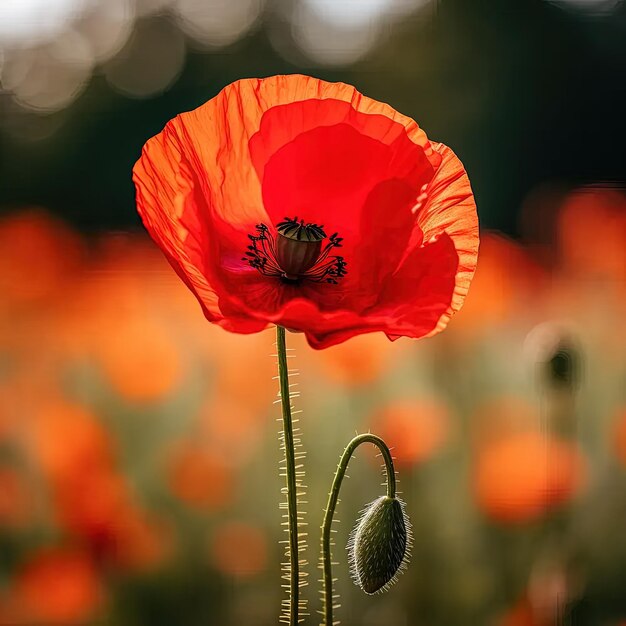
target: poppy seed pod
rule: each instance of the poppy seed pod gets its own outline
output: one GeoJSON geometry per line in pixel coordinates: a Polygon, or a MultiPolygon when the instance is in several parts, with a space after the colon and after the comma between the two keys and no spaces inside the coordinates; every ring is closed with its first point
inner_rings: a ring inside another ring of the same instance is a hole
{"type": "Polygon", "coordinates": [[[396,580],[399,573],[405,569],[410,555],[411,539],[411,530],[409,521],[405,511],[405,504],[400,499],[381,496],[366,506],[350,536],[347,547],[351,571],[354,581],[366,594],[373,594],[387,590],[396,580]]]}

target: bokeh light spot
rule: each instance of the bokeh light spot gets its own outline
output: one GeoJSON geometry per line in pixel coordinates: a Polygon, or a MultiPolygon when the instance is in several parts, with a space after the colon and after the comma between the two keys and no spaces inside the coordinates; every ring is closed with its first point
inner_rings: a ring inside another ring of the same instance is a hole
{"type": "Polygon", "coordinates": [[[76,18],[91,0],[3,0],[0,4],[0,48],[4,45],[19,45],[25,47],[51,40],[76,18]]]}
{"type": "Polygon", "coordinates": [[[152,96],[167,89],[178,77],[182,69],[185,57],[185,44],[183,35],[169,19],[159,17],[140,20],[136,23],[135,29],[127,43],[117,56],[104,66],[104,73],[110,85],[119,92],[127,96],[142,98],[152,96]]]}
{"type": "Polygon", "coordinates": [[[23,623],[79,625],[94,617],[103,600],[103,591],[97,572],[88,557],[84,553],[58,548],[50,548],[33,553],[18,572],[11,591],[18,615],[22,615],[23,623]]]}
{"type": "Polygon", "coordinates": [[[264,4],[264,0],[177,0],[175,9],[181,29],[198,43],[213,47],[220,47],[229,45],[238,39],[253,26],[260,15],[264,4]]]}
{"type": "Polygon", "coordinates": [[[96,61],[100,63],[108,60],[120,51],[132,33],[134,22],[134,6],[130,0],[108,0],[104,2],[98,2],[80,18],[75,25],[75,29],[82,34],[89,43],[96,61]]]}
{"type": "Polygon", "coordinates": [[[224,574],[243,579],[257,575],[265,569],[267,564],[267,541],[264,533],[257,527],[243,522],[225,522],[216,528],[213,533],[210,544],[210,549],[213,563],[218,570],[224,574]]]}
{"type": "Polygon", "coordinates": [[[2,82],[5,87],[13,92],[14,99],[24,107],[43,112],[55,111],[65,107],[77,98],[87,85],[94,65],[93,51],[88,41],[78,31],[66,30],[63,36],[41,46],[27,50],[12,51],[8,52],[2,69],[2,82]]]}

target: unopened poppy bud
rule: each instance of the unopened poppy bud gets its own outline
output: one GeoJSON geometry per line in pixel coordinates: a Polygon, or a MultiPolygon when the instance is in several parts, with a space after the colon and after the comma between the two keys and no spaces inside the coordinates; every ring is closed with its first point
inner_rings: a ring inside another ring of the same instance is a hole
{"type": "Polygon", "coordinates": [[[532,330],[527,339],[527,344],[532,359],[536,361],[540,368],[540,375],[552,387],[564,389],[574,389],[580,381],[581,367],[581,354],[571,332],[555,324],[544,323],[532,330]]]}
{"type": "Polygon", "coordinates": [[[320,255],[322,247],[322,241],[327,237],[322,227],[316,224],[306,224],[303,220],[293,219],[286,219],[277,226],[278,235],[276,242],[276,258],[285,275],[286,280],[296,280],[315,265],[320,255]]]}
{"type": "Polygon", "coordinates": [[[409,556],[411,540],[410,525],[403,502],[399,499],[382,496],[367,505],[363,511],[350,537],[347,548],[352,575],[355,583],[367,594],[373,594],[385,590],[395,582],[398,574],[405,569],[409,556]]]}
{"type": "Polygon", "coordinates": [[[579,373],[580,363],[577,350],[571,342],[563,339],[555,348],[553,352],[545,363],[546,375],[553,385],[567,387],[575,387],[579,380],[579,373]]]}

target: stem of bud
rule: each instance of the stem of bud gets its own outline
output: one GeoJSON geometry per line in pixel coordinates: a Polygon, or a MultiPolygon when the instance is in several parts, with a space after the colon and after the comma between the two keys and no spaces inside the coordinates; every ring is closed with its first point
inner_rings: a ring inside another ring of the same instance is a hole
{"type": "Polygon", "coordinates": [[[337,467],[327,505],[322,528],[321,556],[323,575],[322,581],[323,585],[323,621],[322,626],[334,626],[333,615],[334,607],[333,594],[332,559],[331,550],[331,530],[333,518],[337,503],[342,482],[350,460],[357,447],[364,443],[371,443],[379,449],[385,462],[387,495],[390,499],[396,497],[396,476],[391,453],[385,442],[378,436],[369,433],[359,435],[352,439],[345,449],[337,467]]]}

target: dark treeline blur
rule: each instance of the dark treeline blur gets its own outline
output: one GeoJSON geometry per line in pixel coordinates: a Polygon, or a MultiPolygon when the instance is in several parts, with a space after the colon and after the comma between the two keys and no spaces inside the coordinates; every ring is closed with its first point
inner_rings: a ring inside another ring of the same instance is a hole
{"type": "MultiPolygon", "coordinates": [[[[128,25],[132,33],[118,52],[93,59],[79,96],[61,108],[33,98],[30,86],[20,96],[16,66],[23,72],[25,53],[6,53],[0,104],[0,210],[7,212],[20,205],[41,205],[86,231],[138,228],[130,172],[144,142],[179,112],[195,108],[237,78],[299,72],[355,84],[361,91],[415,118],[432,138],[452,146],[467,166],[476,194],[482,226],[524,235],[518,215],[529,193],[547,183],[571,187],[592,182],[617,182],[623,174],[626,49],[626,6],[612,1],[612,10],[600,11],[607,1],[567,0],[479,1],[406,2],[420,6],[405,17],[381,23],[374,43],[364,41],[361,54],[345,54],[343,31],[328,31],[335,38],[302,46],[303,34],[294,28],[290,2],[247,2],[259,12],[241,35],[200,41],[179,30],[172,3],[156,2],[154,11],[138,11],[128,25]],[[160,69],[173,74],[165,85],[140,86],[160,69]],[[19,98],[11,97],[15,82],[19,98]]],[[[48,78],[56,89],[66,77],[57,77],[48,69],[48,78]]],[[[330,4],[311,0],[301,4],[327,10],[330,4]]],[[[373,25],[366,15],[350,32],[373,25]]],[[[363,12],[386,3],[363,2],[363,12]]],[[[61,32],[60,40],[69,46],[68,33],[61,32]]],[[[346,21],[350,7],[338,16],[346,21]]],[[[148,7],[152,0],[137,3],[148,7]]]]}

